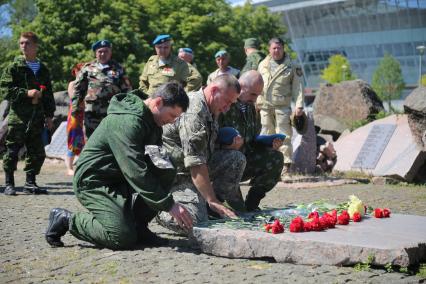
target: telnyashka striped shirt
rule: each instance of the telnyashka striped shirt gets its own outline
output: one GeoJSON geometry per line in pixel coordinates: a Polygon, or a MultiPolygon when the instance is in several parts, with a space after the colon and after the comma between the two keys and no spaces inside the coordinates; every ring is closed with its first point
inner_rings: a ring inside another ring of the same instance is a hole
{"type": "Polygon", "coordinates": [[[40,67],[40,63],[39,61],[29,62],[31,61],[26,61],[27,66],[33,71],[33,72],[35,76],[38,71],[39,71],[40,67]]]}

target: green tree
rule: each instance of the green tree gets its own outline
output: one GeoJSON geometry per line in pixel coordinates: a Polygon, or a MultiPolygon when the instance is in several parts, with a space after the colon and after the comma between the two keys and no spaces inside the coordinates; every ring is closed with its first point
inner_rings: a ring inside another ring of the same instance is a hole
{"type": "Polygon", "coordinates": [[[347,58],[341,54],[337,54],[329,57],[329,64],[326,68],[322,70],[321,78],[329,83],[338,83],[343,81],[352,80],[356,78],[352,73],[350,64],[347,58]]]}
{"type": "Polygon", "coordinates": [[[426,74],[423,74],[421,78],[421,85],[426,87],[426,74]]]}
{"type": "Polygon", "coordinates": [[[372,83],[373,89],[382,100],[387,101],[389,111],[392,112],[391,100],[400,98],[402,91],[405,86],[399,61],[390,55],[389,54],[385,54],[384,58],[380,61],[379,65],[373,74],[372,83]]]}

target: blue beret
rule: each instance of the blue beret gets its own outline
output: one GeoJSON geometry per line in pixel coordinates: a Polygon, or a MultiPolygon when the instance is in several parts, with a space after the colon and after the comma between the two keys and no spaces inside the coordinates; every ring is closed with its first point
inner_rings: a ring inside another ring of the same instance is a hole
{"type": "Polygon", "coordinates": [[[223,50],[221,50],[217,52],[216,51],[215,58],[223,56],[227,54],[227,51],[223,50]]]}
{"type": "Polygon", "coordinates": [[[273,142],[273,140],[277,138],[283,140],[285,139],[286,135],[284,134],[274,134],[270,135],[258,135],[255,140],[257,142],[264,144],[268,146],[272,146],[273,142]]]}
{"type": "Polygon", "coordinates": [[[110,41],[103,39],[104,40],[100,40],[92,44],[92,50],[95,51],[100,48],[107,47],[111,47],[112,45],[110,41]]]}
{"type": "Polygon", "coordinates": [[[235,137],[241,134],[235,128],[231,127],[223,127],[219,129],[218,136],[218,140],[219,144],[226,145],[231,145],[233,142],[234,137],[235,137]]]}
{"type": "Polygon", "coordinates": [[[186,47],[181,49],[183,50],[183,51],[187,53],[193,54],[193,50],[190,48],[186,47]]]}
{"type": "Polygon", "coordinates": [[[171,36],[167,34],[161,34],[157,36],[152,43],[153,45],[160,44],[164,42],[169,41],[171,40],[171,36]]]}

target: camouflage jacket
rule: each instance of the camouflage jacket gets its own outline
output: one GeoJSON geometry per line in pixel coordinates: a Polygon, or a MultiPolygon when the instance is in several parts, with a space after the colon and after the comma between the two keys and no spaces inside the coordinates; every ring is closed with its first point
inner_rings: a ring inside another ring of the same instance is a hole
{"type": "Polygon", "coordinates": [[[40,68],[35,76],[33,72],[27,65],[24,56],[19,56],[5,69],[0,80],[0,90],[3,94],[4,98],[10,102],[10,109],[8,121],[9,124],[28,124],[29,122],[40,125],[47,117],[52,118],[55,111],[55,103],[53,95],[49,71],[45,65],[40,61],[40,68]],[[44,85],[46,89],[42,91],[42,97],[38,104],[34,105],[32,103],[32,98],[28,97],[27,92],[32,89],[40,90],[40,85],[44,85]]]}
{"type": "Polygon", "coordinates": [[[203,81],[202,75],[199,72],[195,66],[189,63],[187,63],[189,68],[189,75],[187,84],[186,89],[188,92],[193,91],[198,91],[202,87],[203,81]]]}
{"type": "MultiPolygon", "coordinates": [[[[213,72],[209,74],[207,80],[206,84],[208,85],[210,83],[218,76],[223,74],[225,74],[221,72],[219,68],[213,72]]],[[[236,77],[237,78],[239,78],[240,74],[240,70],[232,67],[230,66],[229,65],[226,72],[224,73],[229,74],[230,74],[236,77]]]]}
{"type": "Polygon", "coordinates": [[[222,113],[219,117],[219,127],[232,127],[238,130],[244,141],[243,147],[241,149],[242,152],[245,153],[253,149],[256,145],[255,139],[257,135],[259,135],[261,131],[260,117],[257,112],[253,104],[246,104],[239,101],[231,105],[230,110],[225,113],[222,113]],[[240,110],[242,106],[245,106],[245,111],[240,110]]]}
{"type": "Polygon", "coordinates": [[[260,62],[265,58],[265,55],[260,51],[255,51],[253,52],[247,56],[245,65],[243,67],[241,71],[241,74],[251,70],[257,70],[260,62]]]}
{"type": "Polygon", "coordinates": [[[125,93],[131,90],[131,87],[128,79],[122,66],[116,62],[112,60],[108,62],[107,67],[103,67],[95,60],[85,64],[78,74],[74,86],[74,96],[72,100],[72,106],[73,112],[78,111],[78,106],[83,100],[85,103],[85,112],[93,112],[102,116],[106,116],[109,103],[113,96],[119,93],[125,93]]]}
{"type": "Polygon", "coordinates": [[[159,55],[154,55],[149,58],[144,67],[142,75],[140,77],[140,82],[139,89],[151,96],[159,86],[163,84],[174,80],[180,83],[184,86],[186,91],[192,91],[187,88],[189,73],[189,68],[187,63],[181,59],[176,56],[171,55],[165,64],[159,63],[159,55]]]}
{"type": "Polygon", "coordinates": [[[163,126],[163,143],[174,164],[178,172],[188,172],[189,167],[205,164],[209,161],[214,150],[218,129],[218,124],[217,120],[210,112],[202,90],[188,94],[190,101],[188,110],[174,123],[163,126]]]}

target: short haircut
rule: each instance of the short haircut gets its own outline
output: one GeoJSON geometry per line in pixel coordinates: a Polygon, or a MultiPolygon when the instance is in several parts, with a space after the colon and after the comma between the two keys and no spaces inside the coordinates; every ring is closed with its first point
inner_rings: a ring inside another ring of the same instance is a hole
{"type": "Polygon", "coordinates": [[[189,105],[189,99],[182,85],[176,81],[172,81],[162,85],[154,92],[153,97],[161,97],[163,101],[163,105],[172,107],[177,106],[181,107],[183,112],[185,112],[189,105]]]}
{"type": "Polygon", "coordinates": [[[281,38],[275,37],[271,39],[270,39],[268,43],[269,45],[269,46],[273,44],[273,43],[277,43],[282,45],[283,46],[284,46],[284,42],[281,38]]]}
{"type": "Polygon", "coordinates": [[[227,89],[232,88],[238,93],[240,93],[241,89],[241,87],[236,77],[230,74],[223,74],[218,76],[211,82],[217,85],[223,90],[229,90],[227,89]]]}
{"type": "Polygon", "coordinates": [[[38,44],[38,38],[36,34],[30,31],[28,32],[22,32],[20,35],[20,37],[26,38],[30,40],[32,42],[36,44],[38,44]]]}

